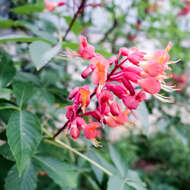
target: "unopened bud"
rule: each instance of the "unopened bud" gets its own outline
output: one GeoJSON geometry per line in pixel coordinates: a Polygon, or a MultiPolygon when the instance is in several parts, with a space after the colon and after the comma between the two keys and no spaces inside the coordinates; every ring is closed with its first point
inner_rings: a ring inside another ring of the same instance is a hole
{"type": "Polygon", "coordinates": [[[118,116],[120,112],[120,108],[118,104],[116,102],[112,102],[114,103],[111,103],[110,108],[110,110],[113,116],[118,116]]]}

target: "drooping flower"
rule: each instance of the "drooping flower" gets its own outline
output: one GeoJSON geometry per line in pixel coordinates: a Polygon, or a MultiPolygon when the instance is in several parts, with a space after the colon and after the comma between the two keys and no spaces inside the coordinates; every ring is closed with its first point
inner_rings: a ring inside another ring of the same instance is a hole
{"type": "Polygon", "coordinates": [[[80,130],[85,128],[87,124],[86,123],[84,119],[80,117],[76,117],[75,120],[70,122],[69,125],[69,127],[71,136],[75,141],[80,135],[80,130]]]}
{"type": "Polygon", "coordinates": [[[161,88],[161,84],[160,84],[159,80],[153,77],[147,77],[149,78],[142,79],[141,78],[138,82],[141,88],[145,91],[151,94],[155,94],[159,92],[161,88]]]}
{"type": "Polygon", "coordinates": [[[79,55],[85,59],[90,59],[94,57],[95,55],[95,48],[91,45],[87,43],[87,41],[86,37],[82,36],[80,36],[81,44],[79,46],[79,55]]]}
{"type": "Polygon", "coordinates": [[[144,92],[142,91],[139,92],[134,95],[126,94],[128,95],[123,96],[122,100],[125,105],[129,110],[136,109],[137,109],[138,105],[139,107],[140,102],[145,100],[146,98],[146,96],[144,92]]]}
{"type": "Polygon", "coordinates": [[[106,117],[106,123],[109,127],[113,128],[126,124],[128,121],[128,117],[129,111],[127,110],[123,112],[119,112],[121,113],[117,116],[110,116],[106,117]]]}
{"type": "Polygon", "coordinates": [[[113,92],[117,97],[121,99],[126,93],[127,95],[127,91],[122,85],[113,83],[108,83],[105,85],[107,89],[113,92]]]}
{"type": "Polygon", "coordinates": [[[97,92],[100,93],[100,92],[103,87],[105,82],[106,82],[109,68],[109,64],[108,60],[107,60],[103,57],[104,56],[98,55],[93,58],[92,57],[91,64],[95,66],[95,70],[93,72],[92,80],[93,84],[99,85],[98,86],[97,92]]]}
{"type": "Polygon", "coordinates": [[[69,99],[73,99],[74,97],[74,105],[76,109],[74,110],[77,110],[79,105],[81,104],[81,108],[84,114],[84,111],[85,113],[87,107],[90,102],[90,91],[88,86],[84,86],[80,88],[78,88],[72,89],[74,90],[70,93],[69,98],[69,99]]]}
{"type": "Polygon", "coordinates": [[[84,129],[84,134],[87,139],[94,140],[100,135],[100,130],[96,129],[100,126],[100,123],[98,122],[94,122],[90,123],[87,125],[86,126],[84,129]]]}
{"type": "Polygon", "coordinates": [[[173,86],[167,86],[163,79],[165,79],[169,77],[169,75],[167,75],[165,71],[168,70],[170,70],[169,65],[174,63],[173,61],[169,61],[170,56],[169,56],[168,52],[171,48],[172,45],[171,42],[169,42],[165,50],[159,50],[155,52],[151,55],[148,55],[144,56],[144,62],[141,63],[140,66],[143,70],[141,73],[141,77],[143,78],[138,80],[138,84],[140,85],[143,90],[151,94],[153,94],[159,99],[164,101],[171,102],[170,99],[159,94],[157,93],[162,89],[169,92],[174,91],[176,91],[175,90],[173,86]]]}

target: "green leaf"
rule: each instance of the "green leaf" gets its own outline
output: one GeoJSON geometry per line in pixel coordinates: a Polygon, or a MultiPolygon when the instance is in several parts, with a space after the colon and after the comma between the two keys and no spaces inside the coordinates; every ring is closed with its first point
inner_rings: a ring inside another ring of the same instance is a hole
{"type": "Polygon", "coordinates": [[[43,6],[40,6],[36,4],[37,5],[33,4],[25,4],[27,5],[19,6],[17,7],[12,9],[12,13],[13,12],[17,14],[22,14],[26,15],[24,14],[29,14],[37,12],[41,12],[45,9],[44,8],[43,6]]]}
{"type": "Polygon", "coordinates": [[[148,134],[149,126],[149,115],[148,110],[145,103],[143,102],[141,102],[141,103],[137,109],[133,111],[135,112],[134,113],[138,116],[137,117],[141,122],[142,126],[143,125],[145,133],[148,134]]]}
{"type": "Polygon", "coordinates": [[[58,160],[52,157],[48,157],[36,155],[34,158],[34,161],[37,167],[41,170],[43,170],[47,172],[47,173],[54,181],[56,183],[62,187],[69,187],[76,188],[77,184],[77,174],[70,166],[65,163],[58,160]]]}
{"type": "Polygon", "coordinates": [[[107,190],[127,190],[128,188],[126,186],[125,182],[120,176],[116,175],[117,176],[112,176],[109,178],[107,190]]]}
{"type": "Polygon", "coordinates": [[[11,90],[7,88],[0,88],[0,99],[10,100],[11,96],[12,90],[11,90]]]}
{"type": "Polygon", "coordinates": [[[74,51],[78,51],[79,44],[78,43],[64,42],[63,41],[62,48],[69,48],[73,50],[74,51]]]}
{"type": "Polygon", "coordinates": [[[20,175],[29,164],[32,156],[35,151],[41,140],[41,129],[40,124],[36,116],[31,113],[27,111],[15,111],[11,116],[8,122],[7,132],[8,143],[13,154],[16,160],[17,167],[19,171],[20,175]]]}
{"type": "Polygon", "coordinates": [[[22,21],[21,22],[23,26],[24,27],[28,29],[34,33],[36,35],[47,40],[52,42],[53,43],[57,43],[57,39],[56,38],[52,36],[53,35],[49,33],[44,31],[39,30],[37,26],[34,24],[36,23],[32,24],[28,22],[22,21]]]}
{"type": "Polygon", "coordinates": [[[41,142],[36,152],[36,154],[46,156],[44,155],[52,157],[56,159],[59,159],[61,161],[65,161],[65,149],[64,149],[57,144],[54,144],[51,140],[45,139],[42,141],[41,142]]]}
{"type": "Polygon", "coordinates": [[[97,48],[96,52],[108,58],[109,58],[113,55],[111,53],[103,50],[98,50],[97,48]]]}
{"type": "Polygon", "coordinates": [[[34,64],[38,71],[40,69],[48,63],[54,56],[58,54],[61,48],[61,43],[58,43],[56,46],[52,47],[48,44],[44,42],[40,41],[36,41],[31,44],[29,48],[30,55],[34,64]]]}
{"type": "Polygon", "coordinates": [[[138,173],[137,172],[132,170],[128,170],[128,171],[127,175],[125,179],[127,184],[137,190],[146,190],[146,186],[145,183],[143,183],[139,177],[138,173]]]}
{"type": "Polygon", "coordinates": [[[6,87],[12,80],[16,72],[16,69],[15,69],[12,61],[9,55],[2,49],[0,49],[0,87],[6,87]]]}
{"type": "MultiPolygon", "coordinates": [[[[94,151],[88,151],[87,156],[93,160],[98,163],[105,168],[111,172],[114,173],[116,172],[115,168],[111,165],[98,154],[94,151]]],[[[101,183],[103,178],[103,172],[98,168],[93,165],[91,165],[92,168],[99,182],[101,183]]]]}
{"type": "Polygon", "coordinates": [[[0,146],[0,155],[1,155],[8,160],[12,161],[16,161],[15,160],[10,149],[9,145],[7,143],[0,146]]]}
{"type": "Polygon", "coordinates": [[[7,176],[5,180],[5,190],[35,190],[37,185],[37,177],[36,172],[32,164],[30,164],[24,171],[21,177],[19,177],[19,174],[15,164],[11,169],[10,169],[7,176]]]}
{"type": "Polygon", "coordinates": [[[19,107],[18,107],[13,104],[3,102],[1,103],[0,104],[0,110],[8,109],[19,110],[19,107]]]}
{"type": "Polygon", "coordinates": [[[34,86],[30,83],[17,82],[13,84],[13,91],[16,97],[16,101],[19,106],[21,107],[33,96],[36,91],[34,86]]]}
{"type": "Polygon", "coordinates": [[[18,20],[16,21],[9,19],[2,19],[4,20],[0,20],[0,28],[4,29],[8,29],[12,27],[20,27],[18,26],[22,27],[23,27],[23,26],[22,22],[18,20]]]}
{"type": "Polygon", "coordinates": [[[109,145],[109,150],[111,157],[112,160],[119,171],[122,177],[124,177],[126,174],[128,170],[125,163],[124,162],[117,151],[116,150],[112,145],[109,145]]]}
{"type": "Polygon", "coordinates": [[[24,35],[10,34],[12,35],[1,36],[0,39],[0,43],[9,42],[31,42],[38,41],[40,40],[50,44],[54,44],[52,42],[47,40],[43,38],[36,37],[26,36],[28,35],[24,35]]]}
{"type": "Polygon", "coordinates": [[[15,78],[13,79],[16,81],[22,81],[20,82],[24,81],[28,83],[32,83],[38,86],[39,84],[40,86],[40,79],[39,81],[38,76],[28,72],[19,72],[19,70],[16,74],[15,78]]]}
{"type": "Polygon", "coordinates": [[[5,29],[12,27],[14,25],[14,21],[10,19],[6,19],[4,20],[0,20],[0,28],[5,29]]]}
{"type": "MultiPolygon", "coordinates": [[[[75,35],[79,35],[81,31],[83,28],[82,24],[78,21],[75,21],[71,29],[72,31],[75,35]]],[[[70,25],[70,23],[71,23],[73,18],[68,16],[65,16],[64,19],[65,19],[67,24],[70,25]]]]}
{"type": "Polygon", "coordinates": [[[108,186],[107,190],[116,190],[114,189],[123,190],[128,190],[132,189],[129,187],[131,187],[136,190],[146,190],[146,186],[145,185],[140,179],[137,172],[130,170],[128,170],[128,173],[126,177],[121,177],[120,175],[112,176],[110,177],[108,182],[108,186]]]}

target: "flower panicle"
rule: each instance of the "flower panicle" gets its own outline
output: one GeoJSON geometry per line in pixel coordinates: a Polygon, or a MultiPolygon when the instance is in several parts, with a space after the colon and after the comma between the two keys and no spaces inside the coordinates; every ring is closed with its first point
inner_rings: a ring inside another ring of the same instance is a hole
{"type": "Polygon", "coordinates": [[[69,99],[73,100],[73,104],[66,107],[67,111],[66,116],[69,122],[68,121],[67,131],[70,132],[71,137],[75,140],[79,137],[82,130],[84,135],[87,139],[91,140],[94,145],[99,146],[97,139],[101,136],[101,132],[105,125],[112,128],[120,126],[131,126],[129,119],[130,113],[134,114],[133,110],[137,109],[141,102],[146,100],[146,94],[150,94],[152,95],[161,101],[170,103],[174,102],[173,97],[167,97],[160,93],[161,89],[167,92],[172,92],[177,90],[174,85],[169,85],[164,81],[172,76],[167,74],[167,70],[171,70],[169,66],[175,63],[174,61],[170,61],[169,51],[173,44],[169,42],[166,48],[162,50],[158,50],[151,54],[141,51],[135,47],[129,49],[125,47],[120,48],[118,55],[107,59],[102,55],[95,52],[95,48],[89,44],[86,37],[80,35],[80,40],[81,42],[79,46],[78,53],[74,52],[68,56],[76,57],[76,56],[90,61],[90,64],[82,71],[81,76],[84,80],[92,74],[92,83],[94,86],[94,90],[90,95],[90,88],[86,86],[74,88],[69,95],[69,99]],[[98,104],[94,110],[90,110],[89,107],[91,100],[95,96],[98,104]]]}

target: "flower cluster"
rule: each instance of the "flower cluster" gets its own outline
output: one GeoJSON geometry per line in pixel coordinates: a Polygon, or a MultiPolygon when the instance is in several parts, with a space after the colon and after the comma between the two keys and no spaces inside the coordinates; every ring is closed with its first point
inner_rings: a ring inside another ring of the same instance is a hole
{"type": "Polygon", "coordinates": [[[170,99],[165,97],[159,93],[161,89],[168,91],[172,91],[175,89],[171,86],[167,86],[164,80],[169,77],[165,70],[170,70],[169,65],[175,62],[170,61],[168,52],[171,47],[171,43],[169,43],[165,50],[159,50],[151,54],[143,52],[134,47],[129,49],[125,47],[121,47],[117,56],[113,56],[109,59],[107,59],[100,54],[96,53],[94,47],[88,43],[86,37],[82,36],[80,38],[81,42],[79,46],[78,53],[69,53],[70,56],[75,56],[90,60],[90,64],[85,68],[81,74],[82,78],[85,79],[91,75],[92,75],[92,82],[95,86],[93,92],[90,92],[90,88],[86,86],[74,88],[70,94],[68,99],[73,100],[73,105],[67,106],[67,111],[66,116],[68,120],[67,131],[69,131],[73,139],[77,139],[80,135],[81,131],[83,131],[86,138],[94,141],[101,134],[100,126],[104,126],[105,124],[110,127],[115,127],[126,124],[128,121],[128,117],[129,113],[133,113],[133,110],[137,109],[140,103],[141,102],[146,100],[146,93],[154,95],[159,99],[165,101],[170,101],[170,99]],[[95,110],[89,110],[88,107],[93,97],[96,97],[97,105],[95,110]],[[87,116],[88,123],[84,120],[84,116],[87,116]],[[123,107],[117,102],[122,102],[123,107]]]}

